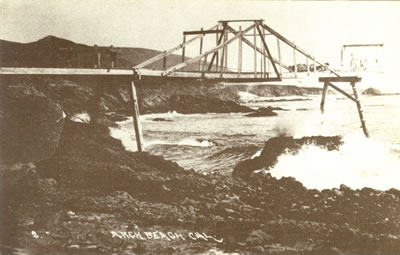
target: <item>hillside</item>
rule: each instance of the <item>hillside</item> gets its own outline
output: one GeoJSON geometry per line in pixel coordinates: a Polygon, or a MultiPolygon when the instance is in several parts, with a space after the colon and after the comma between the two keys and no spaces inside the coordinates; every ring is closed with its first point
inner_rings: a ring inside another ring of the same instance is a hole
{"type": "MultiPolygon", "coordinates": [[[[77,43],[72,41],[49,35],[37,41],[29,43],[20,43],[0,40],[0,66],[15,67],[75,67],[90,68],[95,66],[97,62],[96,47],[77,43]]],[[[117,52],[117,67],[122,68],[130,68],[152,57],[157,55],[162,52],[150,49],[138,48],[116,47],[113,50],[117,52]]],[[[110,47],[103,47],[99,46],[97,50],[101,52],[101,65],[105,67],[111,67],[111,62],[110,47]]],[[[167,57],[167,67],[172,66],[181,62],[181,55],[174,54],[167,57]]],[[[161,60],[148,66],[149,69],[162,69],[163,60],[161,60]]],[[[198,70],[198,64],[194,63],[186,68],[186,70],[198,70]]],[[[185,59],[189,59],[187,56],[185,59]]]]}

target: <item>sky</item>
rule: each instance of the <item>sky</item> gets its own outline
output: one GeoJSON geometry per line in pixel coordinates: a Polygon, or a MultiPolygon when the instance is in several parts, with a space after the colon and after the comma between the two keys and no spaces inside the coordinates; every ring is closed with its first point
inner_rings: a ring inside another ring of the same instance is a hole
{"type": "MultiPolygon", "coordinates": [[[[162,50],[171,48],[182,42],[182,31],[189,30],[207,29],[217,24],[217,20],[230,19],[264,19],[265,23],[322,61],[331,63],[335,67],[340,61],[340,49],[343,44],[366,43],[384,43],[383,59],[392,66],[400,59],[400,38],[399,34],[400,16],[400,2],[392,1],[387,2],[377,1],[271,1],[249,0],[84,0],[0,0],[0,39],[21,42],[30,42],[51,35],[90,45],[96,44],[105,46],[112,45],[122,47],[138,47],[162,50]]],[[[188,55],[196,55],[195,50],[188,50],[188,55]]]]}

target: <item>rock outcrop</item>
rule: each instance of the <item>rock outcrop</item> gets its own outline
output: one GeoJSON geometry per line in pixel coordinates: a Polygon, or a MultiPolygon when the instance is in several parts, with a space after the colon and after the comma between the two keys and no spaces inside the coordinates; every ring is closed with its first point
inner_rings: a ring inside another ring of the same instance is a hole
{"type": "Polygon", "coordinates": [[[304,137],[299,139],[295,139],[292,137],[288,137],[283,136],[271,138],[267,141],[260,155],[252,159],[250,159],[240,162],[234,169],[232,174],[236,177],[240,177],[245,179],[250,177],[254,170],[263,169],[267,169],[273,166],[277,162],[277,158],[283,153],[288,150],[293,153],[294,153],[300,149],[300,147],[306,144],[312,144],[332,150],[337,149],[342,142],[339,136],[330,137],[316,136],[308,137],[304,137]]]}
{"type": "Polygon", "coordinates": [[[52,156],[58,144],[64,121],[64,113],[60,106],[38,91],[33,88],[18,86],[9,87],[2,84],[0,91],[0,158],[1,164],[11,165],[21,163],[21,164],[38,161],[52,156]]]}

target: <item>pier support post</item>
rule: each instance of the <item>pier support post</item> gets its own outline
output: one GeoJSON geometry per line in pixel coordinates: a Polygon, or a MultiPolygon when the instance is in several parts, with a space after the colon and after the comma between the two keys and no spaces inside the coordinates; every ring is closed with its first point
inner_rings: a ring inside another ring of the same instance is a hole
{"type": "MultiPolygon", "coordinates": [[[[201,37],[200,40],[200,47],[199,52],[200,56],[202,54],[203,44],[203,37],[201,37]]],[[[202,69],[202,62],[200,58],[199,63],[199,71],[203,70],[202,69]]],[[[201,28],[201,31],[203,31],[203,28],[201,28]]]]}
{"type": "MultiPolygon", "coordinates": [[[[185,47],[186,39],[186,35],[183,35],[183,39],[182,46],[183,44],[182,51],[182,57],[181,61],[182,63],[185,62],[185,47]]],[[[184,68],[182,68],[182,71],[184,71],[184,68]]]]}
{"type": "Polygon", "coordinates": [[[253,31],[254,41],[254,78],[257,78],[257,41],[256,32],[256,28],[255,26],[253,31]]]}
{"type": "Polygon", "coordinates": [[[357,76],[353,76],[343,77],[337,76],[339,77],[320,77],[319,80],[320,82],[324,82],[324,86],[323,91],[321,103],[321,111],[323,114],[324,110],[324,104],[327,92],[327,90],[329,86],[350,99],[356,103],[360,120],[361,122],[361,127],[364,133],[368,139],[369,135],[366,125],[365,120],[363,115],[363,111],[361,105],[355,85],[357,81],[358,82],[361,81],[361,78],[357,76]],[[354,97],[349,94],[343,90],[331,83],[333,82],[350,82],[351,85],[353,90],[354,97]]]}
{"type": "MultiPolygon", "coordinates": [[[[238,55],[238,75],[239,79],[242,71],[242,55],[243,55],[242,51],[243,43],[242,37],[241,35],[239,39],[238,52],[239,50],[238,55]]],[[[240,25],[239,27],[239,31],[240,33],[242,32],[242,28],[240,25]]]]}
{"type": "Polygon", "coordinates": [[[324,107],[326,96],[328,90],[329,82],[324,82],[324,85],[322,93],[322,97],[321,101],[320,108],[322,115],[324,112],[324,107]]]}
{"type": "Polygon", "coordinates": [[[133,78],[129,87],[131,100],[133,108],[133,115],[132,113],[133,118],[133,122],[135,133],[135,135],[137,146],[138,153],[143,151],[143,139],[142,135],[140,122],[139,117],[140,116],[138,104],[138,100],[136,88],[135,83],[139,80],[137,72],[135,70],[133,78]]]}
{"type": "Polygon", "coordinates": [[[279,71],[282,76],[282,63],[281,54],[280,45],[280,41],[278,37],[277,39],[277,47],[278,51],[279,67],[279,71]]]}
{"type": "Polygon", "coordinates": [[[357,110],[358,108],[359,117],[361,122],[361,126],[366,137],[369,137],[369,134],[367,129],[366,126],[365,120],[363,116],[363,110],[362,110],[360,101],[358,95],[357,90],[355,86],[355,82],[351,82],[351,84],[353,91],[354,96],[356,100],[357,110]]]}

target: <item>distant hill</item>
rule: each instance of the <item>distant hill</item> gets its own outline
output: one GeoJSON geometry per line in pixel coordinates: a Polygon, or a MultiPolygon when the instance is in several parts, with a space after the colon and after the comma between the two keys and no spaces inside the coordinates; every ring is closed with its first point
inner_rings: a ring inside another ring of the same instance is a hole
{"type": "MultiPolygon", "coordinates": [[[[0,66],[7,67],[70,67],[93,68],[97,63],[97,56],[95,47],[77,43],[72,41],[49,35],[37,41],[29,43],[20,43],[3,40],[0,40],[0,66]]],[[[130,68],[162,52],[143,48],[115,47],[113,50],[117,52],[117,67],[122,68],[130,68]]],[[[111,58],[110,47],[97,47],[101,54],[101,67],[111,67],[111,58]]],[[[177,64],[181,62],[181,55],[174,55],[167,56],[167,68],[177,64]]],[[[161,70],[163,65],[163,59],[145,67],[151,69],[161,70]]],[[[187,66],[184,70],[199,70],[199,62],[187,66]]],[[[185,60],[190,59],[186,56],[185,60]]]]}

